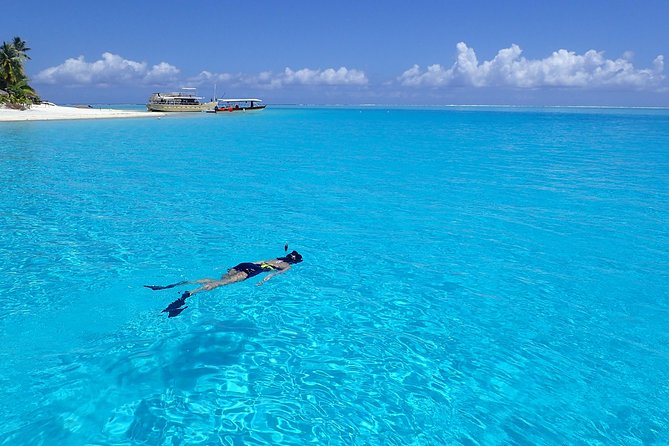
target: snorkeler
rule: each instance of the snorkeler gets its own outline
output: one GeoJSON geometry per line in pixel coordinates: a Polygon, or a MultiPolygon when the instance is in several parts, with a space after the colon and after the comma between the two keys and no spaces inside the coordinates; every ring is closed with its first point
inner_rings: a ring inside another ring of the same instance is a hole
{"type": "Polygon", "coordinates": [[[270,273],[255,285],[259,286],[278,274],[282,274],[290,269],[291,265],[302,262],[302,257],[297,251],[293,251],[285,256],[270,260],[255,262],[247,262],[241,263],[231,268],[218,280],[205,278],[192,281],[184,281],[164,286],[144,285],[144,286],[153,290],[161,290],[187,284],[202,284],[202,286],[191,291],[185,291],[180,298],[173,302],[161,312],[167,312],[169,319],[178,315],[188,307],[184,307],[186,299],[197,293],[204,291],[210,291],[218,287],[234,283],[243,281],[247,279],[266,272],[270,273]]]}

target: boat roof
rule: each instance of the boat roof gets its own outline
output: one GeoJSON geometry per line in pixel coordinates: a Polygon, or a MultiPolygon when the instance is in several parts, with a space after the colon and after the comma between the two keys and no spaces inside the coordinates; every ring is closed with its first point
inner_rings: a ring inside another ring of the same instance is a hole
{"type": "Polygon", "coordinates": [[[190,98],[201,99],[204,97],[196,96],[192,95],[192,94],[177,92],[169,92],[171,93],[163,92],[159,92],[157,93],[153,93],[153,96],[159,96],[162,98],[190,98]]]}
{"type": "Polygon", "coordinates": [[[218,99],[219,102],[252,102],[250,101],[257,102],[262,102],[262,100],[261,99],[253,98],[240,98],[236,99],[218,99]]]}

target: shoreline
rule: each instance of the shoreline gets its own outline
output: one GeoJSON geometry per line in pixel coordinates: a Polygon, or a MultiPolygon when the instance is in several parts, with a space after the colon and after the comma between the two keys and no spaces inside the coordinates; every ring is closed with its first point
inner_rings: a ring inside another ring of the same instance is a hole
{"type": "Polygon", "coordinates": [[[126,118],[138,118],[159,117],[164,116],[164,113],[143,111],[135,111],[112,109],[83,108],[60,106],[48,103],[32,105],[29,109],[23,110],[10,109],[0,105],[0,122],[37,121],[64,120],[101,119],[126,118]]]}

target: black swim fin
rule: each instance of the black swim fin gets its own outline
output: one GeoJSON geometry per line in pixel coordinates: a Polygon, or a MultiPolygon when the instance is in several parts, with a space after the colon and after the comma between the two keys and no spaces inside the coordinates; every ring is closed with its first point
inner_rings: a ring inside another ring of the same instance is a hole
{"type": "Polygon", "coordinates": [[[186,299],[191,296],[190,291],[185,291],[180,298],[176,300],[167,306],[162,312],[163,313],[167,312],[169,317],[173,317],[181,313],[187,307],[181,308],[185,303],[186,299]]]}
{"type": "Polygon", "coordinates": [[[189,306],[187,306],[182,308],[173,309],[168,312],[168,318],[176,317],[177,316],[189,306]]]}
{"type": "Polygon", "coordinates": [[[169,312],[173,310],[177,309],[185,305],[185,299],[183,298],[179,298],[167,306],[162,312],[169,312]]]}
{"type": "Polygon", "coordinates": [[[167,289],[186,284],[189,282],[187,281],[182,281],[173,284],[165,285],[167,286],[149,285],[144,285],[144,287],[149,288],[152,290],[162,290],[167,289]]]}

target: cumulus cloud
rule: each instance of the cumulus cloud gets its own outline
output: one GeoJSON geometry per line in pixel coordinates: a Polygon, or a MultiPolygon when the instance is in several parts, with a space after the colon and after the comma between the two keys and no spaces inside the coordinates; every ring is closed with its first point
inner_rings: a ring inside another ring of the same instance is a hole
{"type": "Polygon", "coordinates": [[[83,56],[67,59],[63,64],[43,70],[34,78],[37,83],[51,84],[74,85],[126,85],[139,83],[144,84],[159,84],[173,81],[177,76],[179,71],[176,67],[164,62],[149,67],[145,62],[136,62],[105,51],[99,60],[92,62],[87,62],[83,56]]]}
{"type": "Polygon", "coordinates": [[[306,68],[300,70],[294,71],[289,68],[284,69],[282,82],[286,84],[315,85],[364,85],[368,82],[364,72],[353,69],[348,69],[343,66],[338,69],[329,68],[324,70],[313,70],[306,68]]]}
{"type": "Polygon", "coordinates": [[[437,64],[429,66],[423,71],[417,64],[405,71],[398,79],[403,86],[443,86],[462,85],[478,87],[503,86],[526,88],[551,87],[574,87],[587,88],[610,87],[645,89],[659,87],[664,78],[664,59],[661,54],[654,60],[652,68],[642,69],[635,68],[630,60],[632,53],[627,53],[621,58],[613,60],[605,58],[604,53],[590,50],[581,55],[562,49],[554,52],[544,59],[531,60],[523,57],[521,48],[515,44],[508,48],[501,49],[492,60],[479,62],[473,48],[469,48],[463,41],[457,44],[457,57],[455,62],[449,69],[437,64]]]}
{"type": "Polygon", "coordinates": [[[112,86],[133,85],[166,85],[182,82],[198,85],[218,82],[235,86],[246,86],[270,89],[291,85],[318,86],[324,85],[333,86],[358,86],[367,85],[368,79],[363,71],[342,67],[338,68],[316,69],[304,68],[296,70],[285,68],[283,72],[275,73],[268,71],[253,74],[231,73],[213,73],[206,70],[189,79],[179,79],[180,70],[166,61],[149,67],[146,62],[133,61],[105,51],[99,60],[88,62],[83,56],[68,59],[60,65],[45,69],[38,73],[34,80],[38,83],[46,84],[112,86]]]}
{"type": "Polygon", "coordinates": [[[266,88],[278,88],[289,85],[320,86],[363,86],[368,84],[368,80],[364,72],[354,69],[349,69],[345,67],[321,69],[313,69],[305,68],[296,70],[286,67],[284,71],[276,74],[271,71],[267,71],[252,75],[225,73],[216,74],[207,71],[203,71],[190,81],[197,84],[216,82],[228,83],[232,85],[242,85],[266,88]]]}

